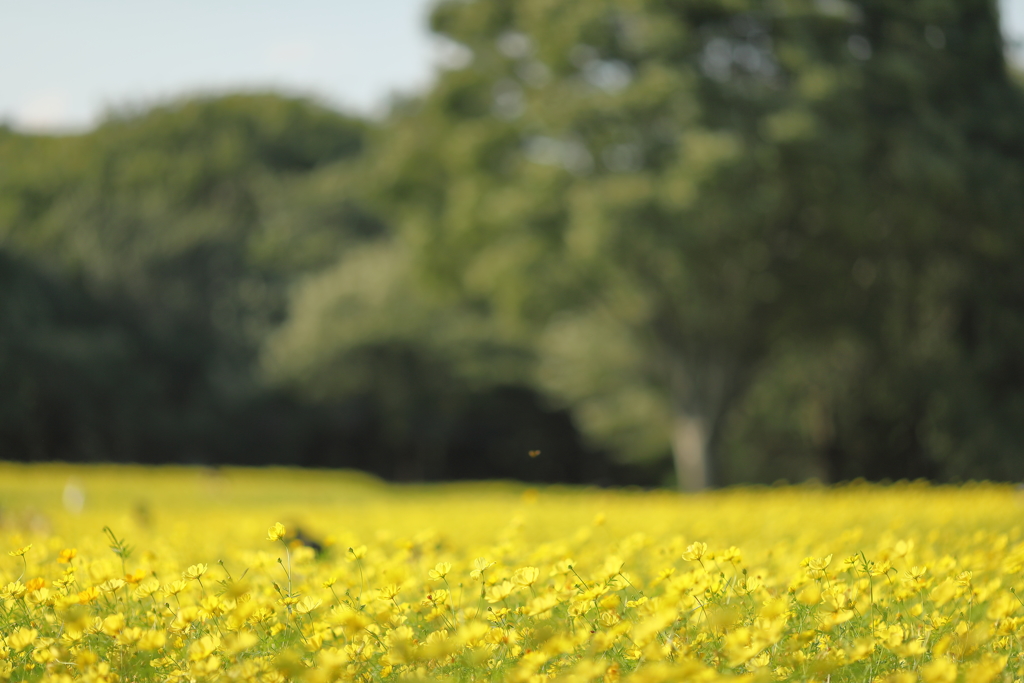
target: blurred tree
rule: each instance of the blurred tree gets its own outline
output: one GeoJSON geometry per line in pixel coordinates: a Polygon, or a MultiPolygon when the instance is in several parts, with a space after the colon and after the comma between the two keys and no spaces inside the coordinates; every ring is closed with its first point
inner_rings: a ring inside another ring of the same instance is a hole
{"type": "MultiPolygon", "coordinates": [[[[288,283],[299,274],[328,264],[345,245],[368,239],[383,230],[345,194],[353,185],[349,161],[360,154],[367,125],[306,101],[269,96],[234,96],[183,102],[145,112],[116,115],[90,134],[63,138],[0,134],[0,248],[11,254],[12,282],[35,282],[27,274],[39,269],[48,287],[20,285],[4,294],[11,310],[39,311],[22,324],[5,329],[9,367],[34,393],[31,402],[9,394],[0,401],[12,409],[36,405],[39,434],[63,432],[62,414],[79,429],[60,446],[11,450],[11,457],[86,457],[220,460],[240,458],[249,437],[236,427],[263,433],[267,451],[277,440],[268,430],[278,429],[285,442],[294,443],[303,412],[267,394],[253,366],[261,338],[284,317],[288,283]],[[91,415],[75,421],[68,401],[91,415]],[[71,316],[73,298],[90,303],[71,316]],[[52,350],[62,343],[69,360],[52,350]],[[82,429],[104,436],[89,439],[82,429]],[[64,375],[61,383],[45,379],[64,375]]],[[[12,416],[3,426],[21,433],[33,423],[12,416]]]]}
{"type": "MultiPolygon", "coordinates": [[[[717,454],[726,417],[754,382],[780,376],[765,369],[786,357],[785,348],[853,348],[854,363],[840,363],[841,387],[859,387],[854,401],[834,405],[852,424],[875,436],[896,425],[917,441],[898,452],[924,455],[916,427],[938,386],[927,377],[938,367],[955,376],[973,362],[959,357],[957,335],[979,302],[995,317],[1013,315],[971,279],[1021,253],[1005,234],[1021,219],[1019,173],[1020,157],[1020,95],[1007,76],[994,2],[815,1],[773,3],[699,0],[443,2],[433,14],[433,28],[454,44],[455,62],[425,97],[398,110],[382,146],[372,154],[383,201],[433,288],[488,313],[511,338],[536,340],[537,382],[564,404],[593,441],[630,458],[658,457],[671,445],[679,483],[699,489],[721,477],[717,454]]],[[[830,477],[871,470],[864,446],[849,439],[821,443],[830,477]]]]}
{"type": "Polygon", "coordinates": [[[69,456],[77,451],[88,457],[106,449],[109,459],[120,460],[122,446],[131,446],[132,407],[144,396],[151,377],[137,377],[130,384],[134,400],[115,400],[124,387],[118,386],[133,369],[129,359],[137,353],[133,341],[109,310],[93,299],[80,287],[58,280],[29,264],[0,251],[0,383],[4,394],[0,404],[0,453],[7,458],[43,459],[69,456]],[[111,444],[107,429],[112,423],[130,427],[111,444]],[[95,418],[105,412],[103,420],[95,418]]]}
{"type": "Polygon", "coordinates": [[[209,98],[114,116],[92,133],[64,138],[25,136],[0,129],[0,220],[0,362],[0,437],[1,457],[165,461],[359,467],[394,479],[512,477],[535,480],[594,481],[607,477],[600,454],[585,452],[566,413],[546,409],[530,388],[481,381],[481,372],[499,380],[498,365],[518,363],[511,342],[496,339],[486,320],[456,306],[449,309],[420,295],[388,227],[365,208],[362,156],[369,125],[307,102],[267,95],[209,98]],[[257,355],[266,342],[269,373],[259,372],[257,355]],[[341,348],[326,349],[320,336],[335,335],[341,348]],[[453,370],[453,357],[476,358],[476,371],[463,361],[453,370]],[[526,453],[540,447],[546,456],[531,460],[526,453]]]}
{"type": "Polygon", "coordinates": [[[347,250],[335,265],[305,278],[295,289],[286,323],[267,338],[263,359],[265,376],[274,384],[318,404],[355,404],[381,422],[376,438],[376,463],[365,463],[387,477],[402,480],[426,480],[505,477],[587,483],[604,479],[606,472],[599,454],[585,454],[567,416],[545,409],[521,379],[530,359],[528,345],[501,332],[489,317],[457,301],[442,301],[422,289],[402,242],[382,240],[347,250]],[[532,460],[526,456],[534,448],[546,452],[544,459],[532,460]]]}
{"type": "Polygon", "coordinates": [[[650,466],[629,476],[655,477],[671,452],[681,485],[793,477],[1024,477],[1017,446],[1024,438],[1023,285],[1019,264],[1024,258],[1024,106],[1004,63],[992,1],[796,0],[768,4],[744,0],[499,0],[443,3],[434,14],[434,27],[451,42],[452,63],[425,97],[402,102],[384,125],[368,125],[305,101],[269,96],[210,98],[117,115],[91,134],[66,138],[32,137],[0,128],[0,378],[0,446],[16,456],[357,465],[391,478],[515,477],[598,482],[623,473],[602,460],[605,452],[650,466]]]}
{"type": "MultiPolygon", "coordinates": [[[[253,346],[253,341],[282,314],[282,282],[294,271],[321,265],[351,236],[369,228],[356,216],[345,216],[344,181],[334,184],[330,202],[335,215],[295,216],[288,212],[318,210],[314,196],[300,202],[282,198],[298,178],[359,153],[366,126],[305,101],[266,96],[236,96],[216,99],[191,101],[138,115],[113,118],[96,131],[80,138],[13,140],[14,145],[34,144],[33,153],[12,154],[0,182],[0,242],[19,254],[43,255],[67,272],[81,275],[97,292],[126,294],[142,303],[155,328],[189,327],[196,347],[220,346],[215,362],[229,367],[238,361],[224,356],[253,346]]],[[[315,186],[304,190],[315,196],[315,186]]]]}

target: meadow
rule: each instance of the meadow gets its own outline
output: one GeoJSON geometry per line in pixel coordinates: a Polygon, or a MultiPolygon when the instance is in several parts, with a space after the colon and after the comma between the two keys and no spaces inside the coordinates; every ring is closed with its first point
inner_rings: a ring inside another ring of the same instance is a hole
{"type": "Polygon", "coordinates": [[[1024,494],[1011,486],[986,484],[940,487],[921,484],[738,488],[685,496],[673,492],[544,487],[510,484],[387,485],[362,474],[308,470],[105,467],[0,464],[0,678],[12,681],[518,681],[638,681],[713,680],[929,683],[1018,681],[1022,673],[1024,539],[1021,530],[1024,494]]]}

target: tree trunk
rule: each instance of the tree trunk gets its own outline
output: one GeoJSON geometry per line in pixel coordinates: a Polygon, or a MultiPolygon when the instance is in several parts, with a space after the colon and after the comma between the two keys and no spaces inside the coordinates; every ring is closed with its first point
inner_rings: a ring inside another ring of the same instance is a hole
{"type": "Polygon", "coordinates": [[[709,431],[705,419],[697,415],[689,414],[682,410],[677,409],[673,419],[671,444],[678,485],[681,490],[693,492],[707,488],[712,484],[709,447],[709,431]]]}
{"type": "Polygon", "coordinates": [[[698,491],[716,485],[716,469],[714,445],[723,415],[742,385],[740,372],[730,369],[725,363],[710,361],[685,363],[678,359],[672,364],[671,381],[673,412],[671,443],[678,487],[684,491],[698,491]]]}

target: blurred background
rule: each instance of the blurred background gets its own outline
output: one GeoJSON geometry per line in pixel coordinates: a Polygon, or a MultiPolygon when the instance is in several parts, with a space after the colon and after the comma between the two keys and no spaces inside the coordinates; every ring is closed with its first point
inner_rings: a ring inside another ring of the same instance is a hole
{"type": "Polygon", "coordinates": [[[394,0],[355,2],[72,2],[68,0],[0,7],[0,312],[0,460],[342,466],[400,481],[498,478],[607,485],[678,486],[688,488],[783,481],[1024,479],[1024,0],[394,0]]]}

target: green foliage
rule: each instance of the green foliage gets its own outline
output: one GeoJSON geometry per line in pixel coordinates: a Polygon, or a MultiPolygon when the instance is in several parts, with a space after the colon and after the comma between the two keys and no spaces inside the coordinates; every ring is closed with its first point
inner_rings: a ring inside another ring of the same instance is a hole
{"type": "Polygon", "coordinates": [[[431,19],[435,31],[464,49],[469,61],[441,72],[428,94],[402,103],[379,125],[348,118],[304,100],[259,95],[204,99],[116,115],[91,134],[66,138],[28,137],[0,128],[0,378],[10,390],[0,400],[0,441],[18,457],[186,459],[356,465],[399,479],[508,476],[596,481],[623,473],[603,460],[606,452],[649,484],[670,457],[683,486],[785,478],[1019,477],[1024,384],[1021,262],[1024,258],[1024,108],[1018,76],[1006,70],[994,2],[665,0],[481,0],[440,3],[431,19]]]}
{"type": "Polygon", "coordinates": [[[115,116],[87,135],[63,138],[29,137],[0,130],[0,312],[0,379],[7,390],[0,400],[0,448],[8,458],[228,462],[359,466],[392,478],[515,476],[577,480],[589,468],[568,464],[582,452],[567,417],[545,410],[534,394],[520,387],[495,387],[497,365],[518,363],[508,341],[497,339],[489,322],[426,302],[403,269],[408,259],[389,240],[390,231],[369,207],[361,157],[371,126],[307,102],[267,95],[194,100],[115,116]],[[321,328],[339,348],[304,348],[296,342],[303,330],[321,328]],[[449,367],[461,341],[479,353],[476,370],[463,361],[457,372],[449,367]],[[339,282],[350,289],[321,302],[299,286],[307,281],[318,292],[339,282]],[[524,453],[541,446],[553,453],[543,461],[523,468],[524,453]],[[480,466],[479,451],[495,458],[494,467],[480,466]],[[432,333],[434,315],[450,323],[432,333]],[[290,315],[290,291],[301,288],[290,315]],[[268,373],[260,371],[260,354],[268,357],[268,373]]]}
{"type": "Polygon", "coordinates": [[[268,96],[236,96],[170,105],[142,114],[113,118],[90,134],[62,139],[0,134],[0,249],[13,257],[0,264],[16,285],[2,293],[6,307],[25,313],[8,320],[7,361],[2,370],[16,389],[3,402],[7,457],[115,459],[240,459],[250,437],[271,445],[295,444],[296,435],[264,415],[262,435],[238,434],[224,423],[250,422],[257,413],[290,411],[265,393],[252,368],[262,336],[283,317],[288,282],[298,273],[317,267],[343,246],[377,230],[334,189],[326,206],[325,181],[346,186],[346,160],[360,153],[367,125],[307,102],[268,96]],[[288,197],[301,194],[299,209],[288,197]]]}
{"type": "MultiPolygon", "coordinates": [[[[1018,318],[1015,283],[1005,267],[1022,253],[1014,228],[1022,219],[1020,93],[1006,73],[994,3],[812,2],[545,2],[513,1],[443,3],[433,15],[433,28],[472,54],[469,65],[444,73],[427,97],[399,111],[383,145],[372,154],[392,216],[433,285],[491,313],[505,327],[536,340],[534,381],[569,410],[592,441],[634,460],[662,456],[673,442],[682,483],[700,487],[727,469],[715,454],[731,448],[730,459],[756,448],[763,430],[792,447],[780,409],[763,414],[746,402],[797,391],[799,405],[822,403],[824,441],[802,426],[796,441],[827,477],[959,475],[970,451],[995,445],[980,433],[1015,431],[1004,418],[980,419],[998,392],[985,369],[1010,337],[986,330],[981,355],[966,334],[979,306],[988,326],[1018,318]],[[822,390],[790,373],[795,353],[845,368],[822,390]],[[956,397],[970,385],[974,408],[956,397]],[[856,350],[853,366],[844,361],[847,346],[856,350]]],[[[1005,391],[1019,395],[1021,383],[1015,374],[1005,391]]]]}
{"type": "Polygon", "coordinates": [[[500,328],[491,317],[459,301],[444,301],[425,290],[411,266],[409,251],[398,241],[376,241],[347,250],[336,264],[301,281],[291,300],[288,320],[266,339],[262,360],[264,375],[271,382],[311,401],[355,403],[381,422],[376,447],[397,455],[393,476],[404,479],[515,477],[595,480],[605,474],[600,457],[583,462],[574,433],[566,417],[545,409],[523,382],[532,359],[529,343],[500,328]],[[526,452],[540,448],[550,454],[538,463],[528,460],[526,452]]]}

